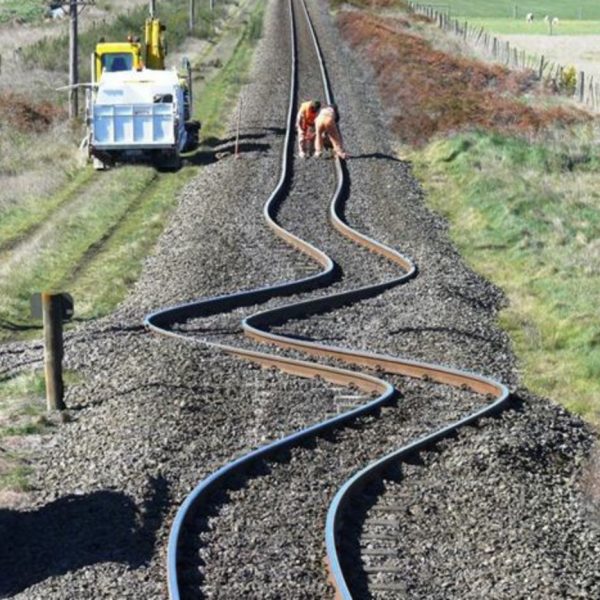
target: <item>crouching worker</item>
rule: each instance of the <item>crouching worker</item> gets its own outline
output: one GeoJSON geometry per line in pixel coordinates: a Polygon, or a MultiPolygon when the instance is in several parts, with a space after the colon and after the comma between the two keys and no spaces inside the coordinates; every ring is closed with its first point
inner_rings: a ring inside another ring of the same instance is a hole
{"type": "Polygon", "coordinates": [[[298,134],[299,156],[302,158],[309,156],[312,152],[315,139],[315,121],[321,105],[319,101],[313,100],[302,103],[299,109],[296,120],[297,136],[298,134]]]}
{"type": "Polygon", "coordinates": [[[315,129],[316,133],[315,146],[315,156],[319,157],[322,154],[323,146],[327,147],[331,146],[337,157],[344,159],[348,156],[343,147],[342,138],[337,123],[339,120],[339,115],[336,104],[332,104],[325,107],[320,110],[315,121],[315,129]]]}

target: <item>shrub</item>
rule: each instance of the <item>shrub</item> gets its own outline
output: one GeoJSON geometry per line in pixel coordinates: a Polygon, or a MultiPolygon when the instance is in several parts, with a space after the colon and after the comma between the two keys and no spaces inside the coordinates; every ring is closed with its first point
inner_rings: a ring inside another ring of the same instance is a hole
{"type": "Polygon", "coordinates": [[[575,94],[577,79],[577,73],[575,67],[571,65],[565,68],[561,73],[559,83],[559,87],[560,91],[566,95],[573,95],[575,94]]]}

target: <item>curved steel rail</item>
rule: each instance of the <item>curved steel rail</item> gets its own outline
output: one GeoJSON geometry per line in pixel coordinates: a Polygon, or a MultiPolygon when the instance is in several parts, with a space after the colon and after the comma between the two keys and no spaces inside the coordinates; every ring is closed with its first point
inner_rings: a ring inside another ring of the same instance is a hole
{"type": "MultiPolygon", "coordinates": [[[[285,437],[249,453],[226,465],[199,483],[179,509],[170,532],[167,561],[169,594],[172,600],[180,599],[178,575],[179,546],[185,524],[201,501],[230,475],[244,470],[251,462],[295,445],[304,439],[339,426],[374,410],[391,400],[395,393],[393,386],[377,377],[366,374],[216,343],[191,340],[188,335],[170,329],[176,323],[246,305],[261,303],[277,295],[287,295],[327,285],[333,278],[335,264],[326,254],[278,225],[274,215],[276,203],[284,196],[289,185],[297,75],[297,65],[294,9],[290,0],[289,6],[292,46],[291,79],[286,131],[278,184],[264,206],[264,218],[276,234],[297,249],[312,258],[324,268],[320,273],[295,281],[206,299],[159,310],[147,316],[144,322],[149,329],[157,333],[212,346],[238,357],[285,372],[305,377],[320,377],[329,382],[340,385],[354,385],[366,392],[380,394],[375,400],[353,410],[285,437]]],[[[327,516],[326,539],[331,579],[340,597],[350,598],[338,555],[338,540],[340,515],[350,496],[367,479],[381,473],[389,462],[434,442],[460,427],[498,409],[508,396],[508,390],[502,384],[477,375],[426,363],[405,360],[386,355],[364,352],[298,340],[266,331],[273,323],[327,310],[377,294],[384,290],[407,281],[416,275],[417,268],[408,258],[349,227],[340,216],[340,206],[349,186],[345,165],[337,158],[335,164],[338,183],[330,205],[329,216],[333,226],[348,238],[398,264],[406,272],[400,277],[374,285],[289,305],[255,314],[243,320],[242,325],[246,335],[262,342],[319,356],[329,356],[353,365],[364,366],[411,377],[426,378],[453,386],[466,386],[479,393],[490,394],[496,399],[491,405],[382,459],[356,475],[342,487],[336,496],[327,516]]],[[[321,51],[304,0],[301,1],[318,57],[327,101],[333,100],[321,51]]]]}

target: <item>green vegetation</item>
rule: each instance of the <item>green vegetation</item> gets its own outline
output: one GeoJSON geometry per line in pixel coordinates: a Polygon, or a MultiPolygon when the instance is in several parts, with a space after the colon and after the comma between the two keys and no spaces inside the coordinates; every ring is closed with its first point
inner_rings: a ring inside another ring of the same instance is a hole
{"type": "MultiPolygon", "coordinates": [[[[189,32],[188,12],[189,0],[171,0],[160,4],[160,19],[166,25],[168,46],[172,48],[179,47],[188,36],[209,37],[213,30],[215,22],[222,17],[232,0],[217,1],[214,13],[204,5],[198,7],[197,26],[193,32],[189,32]]],[[[101,36],[108,41],[126,40],[128,35],[137,35],[143,39],[143,27],[148,14],[148,6],[142,6],[123,14],[119,14],[114,20],[96,25],[79,35],[80,51],[80,80],[90,80],[90,56],[101,36]]],[[[69,45],[68,34],[53,38],[46,38],[26,48],[23,54],[25,60],[39,68],[51,71],[66,71],[68,67],[68,51],[69,45]]]]}
{"type": "Polygon", "coordinates": [[[45,221],[49,215],[65,203],[71,200],[78,191],[91,180],[93,173],[92,169],[84,169],[75,173],[65,186],[56,193],[47,198],[41,203],[38,198],[30,197],[20,204],[10,206],[4,211],[0,211],[2,219],[0,223],[0,251],[17,242],[33,229],[45,221]]]}
{"type": "MultiPolygon", "coordinates": [[[[112,21],[95,26],[79,35],[80,51],[80,76],[82,80],[89,80],[90,75],[89,66],[89,58],[101,36],[108,40],[126,40],[128,35],[137,35],[143,38],[143,27],[148,14],[148,6],[143,6],[124,14],[120,14],[112,21]]],[[[51,71],[66,71],[68,67],[69,39],[67,34],[52,38],[45,38],[23,50],[24,59],[40,68],[51,71]]],[[[169,45],[174,46],[179,46],[188,34],[188,24],[186,14],[187,0],[173,0],[168,3],[161,3],[161,19],[167,24],[169,45]]]]}
{"type": "Polygon", "coordinates": [[[44,16],[45,10],[45,3],[41,0],[0,0],[0,23],[8,21],[12,19],[17,19],[23,22],[29,22],[38,20],[44,16]]]}
{"type": "Polygon", "coordinates": [[[244,76],[250,65],[253,49],[262,34],[262,25],[264,10],[264,3],[259,2],[251,15],[247,26],[237,45],[233,55],[217,76],[212,79],[203,93],[197,100],[195,104],[196,113],[201,116],[203,126],[202,135],[207,138],[219,136],[223,131],[225,122],[224,117],[230,114],[235,104],[244,81],[244,76]]]}
{"type": "MultiPolygon", "coordinates": [[[[43,372],[33,371],[0,381],[0,442],[4,437],[38,434],[44,433],[51,425],[50,421],[45,417],[45,388],[43,372]]],[[[18,453],[13,451],[2,453],[0,464],[0,490],[5,489],[24,491],[28,489],[28,477],[31,471],[18,453]]]]}
{"type": "Polygon", "coordinates": [[[586,133],[577,139],[567,131],[556,131],[556,138],[537,143],[491,134],[466,134],[433,143],[423,150],[412,153],[417,174],[426,187],[432,206],[447,217],[452,225],[452,237],[474,268],[501,287],[509,298],[509,307],[501,312],[501,323],[512,338],[518,355],[524,367],[524,383],[531,389],[560,401],[570,409],[596,422],[600,422],[600,324],[597,307],[600,290],[600,152],[588,142],[586,133]]]}
{"type": "Polygon", "coordinates": [[[97,249],[88,250],[86,258],[69,280],[64,283],[65,289],[69,289],[77,300],[77,314],[79,318],[89,319],[109,314],[126,295],[130,287],[137,279],[141,271],[144,258],[149,254],[162,231],[176,200],[178,191],[198,171],[192,167],[185,167],[176,174],[155,174],[131,201],[123,218],[115,228],[107,234],[97,249]]]}
{"type": "MultiPolygon", "coordinates": [[[[549,27],[547,23],[543,21],[543,15],[542,18],[537,20],[532,23],[527,23],[524,18],[520,19],[506,18],[469,18],[467,19],[470,24],[477,27],[481,26],[488,30],[502,34],[526,34],[549,35],[549,27]]],[[[561,19],[559,25],[552,27],[552,35],[571,35],[600,34],[600,20],[565,20],[561,19]]]]}
{"type": "Polygon", "coordinates": [[[43,371],[31,371],[0,380],[0,438],[12,435],[29,435],[44,432],[50,424],[44,417],[46,409],[46,403],[45,399],[46,391],[43,371]]]}
{"type": "Polygon", "coordinates": [[[533,13],[538,19],[548,15],[567,20],[593,20],[600,21],[600,4],[595,0],[577,0],[573,2],[566,2],[562,0],[527,0],[527,2],[519,2],[515,0],[446,0],[437,4],[439,10],[449,9],[452,17],[466,17],[470,20],[475,17],[487,19],[498,18],[503,19],[515,17],[515,6],[516,8],[516,18],[524,21],[526,14],[533,13]]]}
{"type": "MultiPolygon", "coordinates": [[[[28,337],[39,332],[30,333],[29,298],[33,292],[45,289],[67,290],[75,297],[77,318],[90,319],[109,314],[123,298],[140,273],[144,258],[151,252],[177,199],[177,193],[197,171],[196,166],[187,166],[176,173],[157,173],[151,166],[120,166],[105,173],[96,173],[89,167],[75,173],[67,186],[43,202],[33,201],[5,207],[0,224],[0,251],[10,249],[0,267],[0,320],[10,326],[0,330],[0,341],[28,337]],[[33,236],[38,236],[37,245],[44,249],[28,248],[33,236]]],[[[203,137],[220,135],[235,102],[251,60],[252,49],[260,37],[264,3],[258,3],[249,20],[230,60],[196,97],[196,112],[203,123],[203,137]]]]}

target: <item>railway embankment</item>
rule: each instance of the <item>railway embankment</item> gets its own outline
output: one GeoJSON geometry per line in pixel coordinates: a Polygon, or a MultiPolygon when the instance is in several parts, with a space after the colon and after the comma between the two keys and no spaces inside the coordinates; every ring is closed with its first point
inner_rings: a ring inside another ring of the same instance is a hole
{"type": "MultiPolygon", "coordinates": [[[[598,174],[597,119],[547,87],[532,70],[512,69],[475,59],[468,48],[430,23],[391,2],[384,12],[339,11],[337,18],[344,38],[361,53],[372,68],[390,124],[400,141],[399,153],[412,161],[432,207],[450,220],[452,238],[472,266],[504,290],[508,300],[500,316],[501,324],[509,333],[523,368],[524,381],[532,390],[555,399],[597,425],[600,393],[598,385],[598,338],[600,332],[594,304],[598,291],[597,263],[600,216],[597,194],[598,174]]],[[[378,3],[358,2],[365,7],[378,3]]]]}

